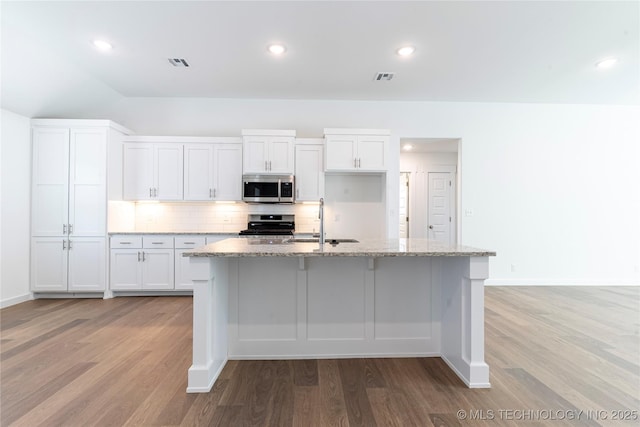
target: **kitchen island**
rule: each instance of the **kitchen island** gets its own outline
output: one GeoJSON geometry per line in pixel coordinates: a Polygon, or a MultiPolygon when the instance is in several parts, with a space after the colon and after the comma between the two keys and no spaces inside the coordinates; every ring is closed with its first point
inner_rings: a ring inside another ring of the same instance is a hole
{"type": "Polygon", "coordinates": [[[489,387],[489,369],[484,360],[484,280],[488,278],[488,256],[495,256],[495,252],[421,239],[389,239],[333,244],[280,239],[231,238],[186,252],[190,260],[194,287],[193,302],[193,363],[189,370],[187,392],[209,392],[228,359],[273,359],[371,357],[441,357],[468,387],[489,387]]]}

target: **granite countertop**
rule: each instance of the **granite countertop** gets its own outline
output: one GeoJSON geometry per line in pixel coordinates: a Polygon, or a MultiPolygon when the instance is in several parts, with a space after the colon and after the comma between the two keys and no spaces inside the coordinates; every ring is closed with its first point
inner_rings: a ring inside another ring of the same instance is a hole
{"type": "Polygon", "coordinates": [[[437,256],[495,256],[496,252],[487,250],[457,245],[449,245],[441,242],[425,239],[379,239],[373,240],[363,239],[356,243],[340,243],[334,246],[327,241],[322,247],[316,242],[289,242],[285,239],[263,239],[231,238],[185,252],[183,256],[194,257],[264,257],[273,256],[277,257],[300,256],[334,256],[355,257],[360,256],[383,257],[412,256],[426,257],[437,256]]]}
{"type": "Polygon", "coordinates": [[[237,231],[216,232],[208,231],[121,231],[119,232],[108,232],[108,236],[119,235],[173,235],[177,236],[186,235],[238,235],[237,231]]]}

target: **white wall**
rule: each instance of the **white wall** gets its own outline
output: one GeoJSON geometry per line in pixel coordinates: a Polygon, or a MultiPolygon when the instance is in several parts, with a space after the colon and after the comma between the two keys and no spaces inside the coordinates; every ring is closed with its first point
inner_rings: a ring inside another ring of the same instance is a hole
{"type": "Polygon", "coordinates": [[[13,113],[6,110],[1,110],[1,141],[0,160],[1,164],[0,193],[1,205],[0,226],[0,308],[27,300],[29,296],[30,205],[31,161],[30,122],[28,118],[13,113]]]}
{"type": "MultiPolygon", "coordinates": [[[[108,117],[142,134],[238,136],[243,128],[297,129],[299,137],[319,137],[324,127],[386,128],[392,131],[391,168],[387,176],[386,198],[390,201],[398,200],[399,138],[461,138],[461,212],[472,208],[474,216],[461,218],[462,243],[496,250],[499,255],[491,260],[492,283],[559,284],[617,284],[640,283],[640,155],[640,107],[575,105],[341,101],[254,100],[130,98],[117,101],[108,117]]],[[[397,206],[390,203],[387,215],[390,236],[397,236],[397,206]]]]}

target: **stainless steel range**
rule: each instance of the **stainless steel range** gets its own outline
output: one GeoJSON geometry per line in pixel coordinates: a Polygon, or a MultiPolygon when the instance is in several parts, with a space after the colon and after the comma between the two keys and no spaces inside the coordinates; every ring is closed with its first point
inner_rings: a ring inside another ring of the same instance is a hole
{"type": "Polygon", "coordinates": [[[239,236],[293,236],[295,228],[295,215],[253,214],[248,215],[248,229],[240,231],[239,236]]]}

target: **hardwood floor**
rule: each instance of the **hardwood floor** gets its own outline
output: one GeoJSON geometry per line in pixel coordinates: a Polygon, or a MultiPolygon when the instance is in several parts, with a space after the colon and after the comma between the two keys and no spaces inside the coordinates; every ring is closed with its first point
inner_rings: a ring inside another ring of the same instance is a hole
{"type": "Polygon", "coordinates": [[[191,299],[187,297],[144,297],[103,300],[35,300],[0,310],[1,426],[177,425],[377,426],[558,425],[637,425],[640,414],[640,289],[636,287],[487,287],[486,292],[486,360],[491,370],[492,389],[467,389],[440,358],[255,361],[229,361],[212,391],[206,394],[186,394],[186,372],[191,363],[191,299]]]}

